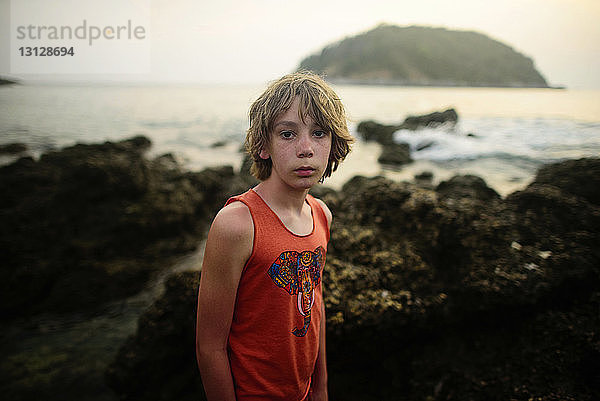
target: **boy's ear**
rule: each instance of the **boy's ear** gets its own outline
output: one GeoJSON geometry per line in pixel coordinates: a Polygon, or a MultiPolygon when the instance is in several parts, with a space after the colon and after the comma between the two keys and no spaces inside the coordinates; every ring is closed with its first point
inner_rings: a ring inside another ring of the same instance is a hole
{"type": "Polygon", "coordinates": [[[260,152],[259,155],[260,158],[266,160],[270,158],[270,155],[268,151],[263,148],[260,152]]]}

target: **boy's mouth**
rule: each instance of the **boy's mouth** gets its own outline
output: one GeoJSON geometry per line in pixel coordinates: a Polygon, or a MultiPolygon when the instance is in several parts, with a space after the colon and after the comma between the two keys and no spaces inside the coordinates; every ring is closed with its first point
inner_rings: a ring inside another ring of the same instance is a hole
{"type": "Polygon", "coordinates": [[[315,170],[315,169],[309,166],[303,166],[294,170],[298,175],[303,176],[309,176],[313,174],[315,170]]]}

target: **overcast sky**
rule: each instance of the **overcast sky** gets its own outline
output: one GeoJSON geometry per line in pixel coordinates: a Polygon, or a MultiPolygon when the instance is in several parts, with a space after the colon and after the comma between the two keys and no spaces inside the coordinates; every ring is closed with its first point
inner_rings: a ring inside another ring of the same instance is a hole
{"type": "MultiPolygon", "coordinates": [[[[150,73],[112,78],[151,81],[190,81],[206,83],[259,83],[276,78],[295,69],[302,58],[319,50],[325,45],[370,29],[381,23],[404,25],[421,25],[478,31],[507,44],[533,59],[537,68],[551,85],[564,85],[574,88],[600,88],[600,0],[508,0],[494,1],[472,0],[335,0],[331,1],[319,0],[288,1],[280,0],[151,0],[149,35],[151,50],[150,73]]],[[[10,38],[10,0],[0,0],[0,9],[4,20],[0,29],[3,40],[1,47],[0,74],[28,79],[34,76],[11,74],[8,58],[10,38]]],[[[102,1],[96,1],[97,7],[102,7],[102,1]]],[[[35,77],[52,79],[50,75],[35,77]]]]}

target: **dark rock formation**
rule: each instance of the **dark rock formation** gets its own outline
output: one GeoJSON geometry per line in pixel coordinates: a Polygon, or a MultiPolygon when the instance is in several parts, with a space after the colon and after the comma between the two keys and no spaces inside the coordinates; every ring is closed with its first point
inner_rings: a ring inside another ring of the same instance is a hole
{"type": "Polygon", "coordinates": [[[0,275],[0,311],[3,317],[53,310],[87,309],[140,290],[152,273],[164,267],[174,257],[195,248],[215,211],[235,185],[236,181],[232,167],[209,169],[196,173],[182,171],[172,156],[166,155],[150,161],[143,154],[152,145],[146,137],[137,137],[120,142],[89,145],[78,145],[42,155],[39,161],[24,157],[10,165],[0,168],[0,243],[3,253],[0,275]]]}
{"type": "Polygon", "coordinates": [[[416,145],[415,150],[417,151],[421,151],[429,148],[433,146],[436,143],[433,141],[423,141],[416,145]]]}
{"type": "Polygon", "coordinates": [[[16,80],[8,79],[0,77],[0,85],[8,85],[19,84],[20,82],[16,80]]]}
{"type": "MultiPolygon", "coordinates": [[[[383,145],[393,143],[393,133],[401,129],[416,130],[425,127],[434,127],[446,123],[455,124],[458,120],[458,115],[454,109],[448,109],[442,112],[433,112],[428,114],[415,116],[408,116],[402,124],[396,125],[386,125],[370,120],[360,122],[357,127],[357,131],[365,141],[375,141],[383,145]]],[[[428,147],[424,146],[421,149],[428,147]]]]}
{"type": "MultiPolygon", "coordinates": [[[[540,170],[541,181],[502,200],[477,177],[455,177],[433,191],[407,183],[398,183],[382,178],[354,177],[338,192],[323,187],[316,190],[336,215],[323,282],[327,314],[329,376],[331,398],[347,400],[487,400],[491,399],[590,400],[600,397],[600,325],[598,285],[600,281],[600,210],[587,194],[559,179],[554,187],[544,182],[545,171],[562,171],[564,162],[540,170]]],[[[110,382],[121,399],[192,399],[188,392],[202,399],[193,364],[193,319],[197,281],[193,274],[174,277],[164,297],[142,318],[137,335],[123,347],[109,373],[110,382]]],[[[598,159],[581,160],[591,172],[599,167],[598,159]]],[[[578,171],[572,171],[572,180],[579,180],[578,171]]]]}
{"type": "Polygon", "coordinates": [[[430,171],[424,171],[420,173],[419,173],[414,176],[414,178],[416,181],[427,182],[431,182],[433,179],[434,174],[430,171]]]}
{"type": "Polygon", "coordinates": [[[211,148],[217,148],[222,147],[228,144],[228,141],[226,140],[220,140],[215,142],[214,141],[211,145],[211,148]]]}
{"type": "Polygon", "coordinates": [[[239,172],[241,179],[245,181],[247,185],[247,187],[251,187],[255,186],[259,182],[251,173],[252,160],[249,154],[243,150],[242,151],[243,157],[239,172]]]}
{"type": "Polygon", "coordinates": [[[587,158],[589,159],[569,160],[562,163],[547,165],[542,167],[537,173],[535,183],[551,185],[560,189],[565,192],[584,198],[589,202],[595,205],[600,205],[600,163],[598,163],[599,158],[587,158]]]}
{"type": "Polygon", "coordinates": [[[371,120],[367,120],[369,121],[364,121],[358,124],[357,131],[365,141],[374,141],[384,145],[388,144],[393,143],[393,133],[402,127],[401,126],[393,125],[384,125],[371,120]]]}
{"type": "MultiPolygon", "coordinates": [[[[600,240],[599,209],[583,199],[536,183],[525,191],[513,194],[505,203],[480,180],[451,179],[461,190],[439,194],[379,179],[353,179],[331,203],[336,217],[327,269],[323,282],[326,287],[328,314],[328,341],[332,394],[344,399],[465,399],[503,399],[533,397],[544,399],[594,399],[600,390],[588,370],[599,365],[588,356],[598,354],[598,326],[600,318],[597,313],[600,255],[594,242],[600,240]],[[575,322],[580,322],[587,328],[580,330],[575,322]],[[552,325],[553,318],[558,318],[557,326],[552,325]]],[[[598,162],[589,161],[589,167],[598,166],[598,162]]]]}
{"type": "Polygon", "coordinates": [[[381,154],[378,159],[378,163],[393,166],[399,166],[410,163],[413,161],[410,154],[410,148],[408,144],[404,143],[391,143],[383,146],[381,154]]]}
{"type": "Polygon", "coordinates": [[[27,151],[28,149],[27,145],[22,143],[12,143],[8,144],[0,145],[0,154],[17,154],[22,153],[27,151]]]}
{"type": "Polygon", "coordinates": [[[106,372],[107,383],[114,389],[120,399],[135,400],[205,400],[204,393],[197,366],[195,352],[196,301],[199,282],[199,273],[185,272],[172,275],[166,283],[164,295],[140,318],[136,335],[132,337],[122,346],[121,351],[106,372]]]}
{"type": "Polygon", "coordinates": [[[500,197],[498,193],[487,185],[484,180],[477,176],[471,175],[457,175],[447,181],[443,181],[436,187],[436,191],[441,199],[451,198],[456,199],[468,198],[481,200],[484,201],[499,199],[500,197]]]}
{"type": "MultiPolygon", "coordinates": [[[[381,154],[378,159],[378,163],[394,166],[399,166],[412,162],[409,145],[405,143],[398,144],[394,142],[394,133],[400,129],[417,130],[424,127],[434,127],[442,124],[449,123],[454,124],[458,119],[458,115],[454,109],[449,109],[442,112],[435,112],[424,115],[407,117],[403,123],[399,125],[386,125],[370,120],[360,122],[357,127],[357,131],[365,141],[374,141],[383,145],[381,154]]],[[[430,141],[420,144],[417,148],[418,151],[431,147],[434,143],[430,141]]]]}
{"type": "Polygon", "coordinates": [[[455,110],[451,108],[446,110],[442,112],[433,112],[429,114],[416,116],[410,116],[406,118],[402,125],[402,128],[407,129],[415,130],[422,127],[435,126],[447,123],[455,124],[458,120],[458,115],[455,110]]]}

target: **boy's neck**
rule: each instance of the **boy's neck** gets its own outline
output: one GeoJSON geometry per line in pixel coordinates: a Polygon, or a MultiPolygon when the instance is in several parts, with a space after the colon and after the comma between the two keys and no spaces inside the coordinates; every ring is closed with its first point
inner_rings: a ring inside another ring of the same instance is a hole
{"type": "Polygon", "coordinates": [[[274,180],[267,179],[258,184],[253,190],[259,194],[270,206],[280,210],[283,210],[300,215],[302,212],[309,189],[304,189],[298,190],[285,185],[278,185],[279,183],[274,180]]]}

